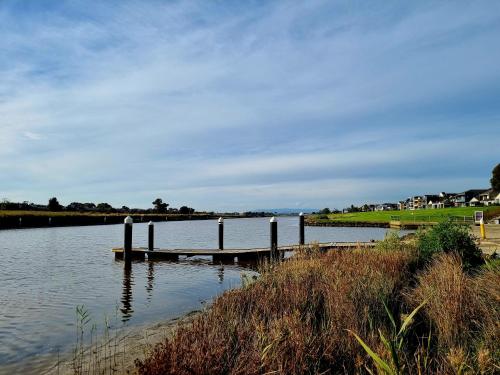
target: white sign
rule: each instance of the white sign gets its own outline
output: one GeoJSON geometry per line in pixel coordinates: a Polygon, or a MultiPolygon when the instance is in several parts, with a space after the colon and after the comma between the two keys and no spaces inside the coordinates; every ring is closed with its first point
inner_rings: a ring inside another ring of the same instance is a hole
{"type": "Polygon", "coordinates": [[[483,211],[475,211],[474,214],[474,220],[476,224],[479,224],[482,219],[484,218],[484,214],[483,211]]]}

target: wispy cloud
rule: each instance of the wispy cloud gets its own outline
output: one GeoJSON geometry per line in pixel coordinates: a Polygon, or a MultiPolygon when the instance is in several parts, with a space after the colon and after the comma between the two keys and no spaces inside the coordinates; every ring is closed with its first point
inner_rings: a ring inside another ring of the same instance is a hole
{"type": "Polygon", "coordinates": [[[459,190],[472,185],[486,186],[490,170],[498,160],[500,76],[500,50],[495,47],[500,36],[500,6],[495,2],[453,4],[413,3],[387,3],[358,7],[353,2],[327,1],[229,4],[222,2],[111,2],[90,7],[79,1],[24,4],[8,1],[0,3],[0,177],[0,195],[16,199],[44,200],[55,194],[63,201],[94,200],[145,207],[159,194],[174,205],[185,203],[203,209],[247,209],[266,206],[290,206],[299,201],[308,206],[337,206],[368,200],[394,200],[417,190],[459,190]]]}

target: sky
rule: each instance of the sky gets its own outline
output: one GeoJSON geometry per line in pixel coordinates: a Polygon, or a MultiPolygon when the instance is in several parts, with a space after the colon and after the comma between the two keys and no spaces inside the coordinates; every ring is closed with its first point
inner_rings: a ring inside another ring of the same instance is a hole
{"type": "Polygon", "coordinates": [[[200,210],[242,211],[260,208],[341,208],[353,204],[395,201],[417,194],[462,191],[471,188],[488,188],[492,169],[500,160],[500,1],[431,2],[427,1],[107,1],[20,1],[0,0],[0,199],[45,203],[55,195],[63,205],[72,202],[107,202],[115,206],[148,207],[157,196],[174,206],[187,205],[200,210]]]}

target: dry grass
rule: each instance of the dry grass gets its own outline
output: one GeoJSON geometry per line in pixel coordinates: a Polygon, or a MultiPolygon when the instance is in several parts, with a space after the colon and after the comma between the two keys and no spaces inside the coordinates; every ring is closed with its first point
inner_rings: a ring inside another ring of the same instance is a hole
{"type": "Polygon", "coordinates": [[[385,373],[377,367],[361,346],[346,330],[356,332],[387,364],[394,365],[393,357],[381,341],[379,332],[390,338],[393,327],[384,306],[385,302],[397,321],[412,309],[412,305],[427,301],[423,308],[415,317],[399,353],[399,369],[390,373],[494,373],[499,370],[499,294],[500,282],[498,269],[484,270],[472,276],[462,272],[460,259],[453,255],[441,256],[427,269],[417,275],[412,272],[415,261],[414,251],[380,249],[376,250],[339,251],[326,254],[302,253],[283,263],[264,267],[262,277],[240,289],[227,292],[215,300],[212,306],[189,325],[179,328],[173,336],[156,347],[149,357],[136,363],[139,374],[262,374],[357,373],[385,373]]]}
{"type": "Polygon", "coordinates": [[[138,364],[139,372],[146,374],[183,374],[192,373],[224,374],[285,373],[289,374],[318,373],[332,369],[342,372],[361,370],[367,359],[361,347],[347,334],[346,329],[361,333],[372,344],[377,344],[377,329],[387,330],[389,324],[383,301],[392,306],[399,306],[400,292],[409,279],[410,254],[406,252],[377,252],[360,250],[352,252],[332,252],[326,255],[302,255],[276,266],[270,266],[259,280],[238,290],[227,292],[216,300],[211,309],[194,321],[191,326],[179,329],[174,338],[158,346],[150,358],[138,364]]]}
{"type": "Polygon", "coordinates": [[[424,300],[428,301],[422,310],[425,315],[425,319],[435,332],[435,343],[437,355],[444,355],[447,361],[442,366],[447,367],[450,372],[460,372],[459,369],[483,373],[493,373],[500,370],[500,350],[499,346],[500,338],[500,272],[496,269],[484,269],[473,275],[466,274],[463,270],[462,261],[456,254],[442,254],[435,260],[434,264],[418,277],[418,285],[409,294],[409,299],[412,304],[416,305],[424,300]]]}

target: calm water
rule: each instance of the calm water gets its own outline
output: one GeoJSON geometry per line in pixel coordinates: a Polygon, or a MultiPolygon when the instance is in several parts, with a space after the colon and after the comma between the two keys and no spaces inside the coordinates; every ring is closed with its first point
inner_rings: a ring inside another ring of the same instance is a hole
{"type": "MultiPolygon", "coordinates": [[[[75,306],[85,305],[95,322],[102,323],[106,315],[121,324],[135,326],[176,317],[197,309],[223,291],[240,285],[242,273],[252,272],[239,265],[213,265],[208,258],[182,259],[177,263],[163,261],[134,263],[130,271],[125,271],[122,261],[115,261],[110,248],[122,245],[123,225],[100,226],[9,230],[0,231],[1,268],[0,273],[0,373],[6,373],[6,365],[25,371],[27,365],[48,354],[69,351],[75,342],[75,306]]],[[[213,248],[217,246],[217,221],[156,222],[155,231],[155,246],[166,248],[213,248]]],[[[269,246],[269,218],[250,219],[225,219],[225,248],[269,246]]],[[[383,238],[386,230],[379,228],[340,228],[306,227],[306,241],[364,241],[383,238]]],[[[298,243],[298,218],[279,218],[279,245],[298,243]]],[[[135,223],[134,228],[134,246],[147,246],[147,223],[135,223]]]]}

